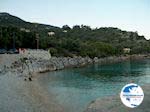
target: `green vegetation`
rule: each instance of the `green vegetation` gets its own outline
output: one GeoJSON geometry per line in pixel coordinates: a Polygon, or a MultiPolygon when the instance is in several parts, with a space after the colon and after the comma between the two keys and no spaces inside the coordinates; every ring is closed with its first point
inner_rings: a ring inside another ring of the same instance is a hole
{"type": "Polygon", "coordinates": [[[150,41],[146,40],[143,36],[139,36],[137,32],[131,32],[123,31],[117,28],[107,27],[109,28],[100,28],[92,29],[88,26],[82,25],[81,26],[77,25],[73,26],[73,28],[71,28],[67,25],[65,25],[61,28],[48,25],[33,23],[26,22],[14,16],[12,16],[6,13],[0,13],[0,48],[11,49],[13,46],[13,42],[15,38],[16,49],[17,48],[36,48],[36,35],[38,32],[39,36],[39,47],[42,49],[50,49],[51,54],[54,56],[73,56],[77,55],[95,57],[104,57],[114,55],[118,55],[123,54],[123,48],[131,48],[131,54],[144,53],[150,53],[150,41]]]}
{"type": "Polygon", "coordinates": [[[35,33],[33,32],[27,32],[29,33],[21,31],[17,28],[11,27],[0,27],[0,48],[11,49],[13,48],[13,41],[15,40],[16,49],[17,48],[21,47],[24,48],[35,48],[35,33]]]}

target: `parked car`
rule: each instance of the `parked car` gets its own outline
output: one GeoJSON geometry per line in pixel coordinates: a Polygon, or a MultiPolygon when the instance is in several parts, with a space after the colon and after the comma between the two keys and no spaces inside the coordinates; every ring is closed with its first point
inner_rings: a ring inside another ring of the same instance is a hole
{"type": "Polygon", "coordinates": [[[18,54],[20,52],[16,49],[10,49],[6,52],[9,54],[18,54]]]}
{"type": "Polygon", "coordinates": [[[6,49],[0,49],[0,54],[4,54],[8,52],[7,51],[6,49]]]}

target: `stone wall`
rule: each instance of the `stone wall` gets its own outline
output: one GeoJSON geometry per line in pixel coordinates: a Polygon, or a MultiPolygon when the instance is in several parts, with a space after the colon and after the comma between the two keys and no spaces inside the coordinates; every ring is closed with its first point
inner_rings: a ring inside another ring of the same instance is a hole
{"type": "Polygon", "coordinates": [[[44,50],[40,49],[20,49],[19,52],[23,57],[31,58],[42,59],[49,60],[51,57],[51,53],[50,55],[49,51],[44,50]]]}

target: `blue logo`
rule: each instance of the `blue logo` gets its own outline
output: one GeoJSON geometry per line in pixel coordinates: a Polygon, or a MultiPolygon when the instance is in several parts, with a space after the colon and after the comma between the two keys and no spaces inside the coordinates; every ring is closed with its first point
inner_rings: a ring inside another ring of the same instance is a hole
{"type": "Polygon", "coordinates": [[[133,108],[137,107],[138,106],[141,104],[144,98],[144,94],[142,89],[139,85],[132,83],[130,84],[128,84],[123,87],[121,91],[120,96],[122,103],[128,107],[133,108]]]}

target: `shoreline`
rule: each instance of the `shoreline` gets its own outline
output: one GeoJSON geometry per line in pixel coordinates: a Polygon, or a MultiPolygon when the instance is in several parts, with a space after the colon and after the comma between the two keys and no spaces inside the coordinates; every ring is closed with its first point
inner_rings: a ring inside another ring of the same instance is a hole
{"type": "Polygon", "coordinates": [[[78,68],[93,64],[108,64],[120,62],[130,60],[130,59],[132,60],[149,59],[150,59],[150,55],[143,54],[135,55],[130,55],[122,56],[124,55],[118,56],[113,56],[102,58],[98,58],[96,57],[92,59],[93,58],[86,57],[76,56],[72,58],[70,57],[52,57],[48,60],[43,57],[43,59],[33,58],[35,57],[30,58],[23,57],[23,56],[18,54],[16,55],[6,55],[8,54],[4,55],[5,56],[0,55],[2,59],[0,59],[4,61],[1,61],[0,73],[5,74],[9,71],[15,74],[19,74],[19,76],[21,76],[25,77],[25,80],[29,78],[27,77],[31,78],[29,80],[33,80],[31,79],[36,74],[43,73],[53,71],[62,70],[68,68],[78,68]],[[25,59],[26,58],[26,59],[24,62],[20,60],[22,59],[25,59]],[[6,59],[8,60],[4,60],[6,61],[3,60],[6,59]],[[5,63],[2,62],[5,61],[5,63]],[[10,63],[8,62],[9,60],[10,62],[10,63]]]}
{"type": "Polygon", "coordinates": [[[150,56],[148,55],[128,55],[126,56],[113,56],[102,58],[98,58],[96,57],[92,59],[93,58],[85,57],[81,57],[81,56],[70,58],[72,57],[51,57],[51,59],[49,60],[35,60],[35,62],[31,62],[33,63],[29,65],[32,69],[33,73],[43,73],[53,71],[62,70],[68,68],[77,68],[84,67],[88,65],[95,64],[108,64],[120,62],[130,60],[130,59],[133,60],[137,60],[150,58],[150,56]]]}
{"type": "Polygon", "coordinates": [[[82,56],[76,57],[72,57],[74,58],[68,57],[52,57],[49,61],[49,62],[45,60],[39,60],[39,63],[36,63],[42,65],[45,67],[33,68],[36,73],[43,73],[53,71],[61,70],[69,68],[77,68],[84,67],[88,65],[95,64],[109,64],[114,63],[121,62],[129,60],[137,60],[146,59],[150,59],[150,55],[128,55],[126,56],[113,56],[102,58],[98,58],[96,57],[92,59],[93,58],[85,57],[80,57],[82,56]],[[45,61],[45,65],[44,63],[45,61]]]}
{"type": "MultiPolygon", "coordinates": [[[[20,109],[22,112],[31,111],[35,111],[50,112],[48,111],[57,112],[64,112],[64,111],[66,108],[60,105],[59,106],[59,102],[56,102],[55,99],[55,95],[50,93],[47,93],[46,89],[42,88],[44,87],[40,85],[37,79],[38,78],[37,76],[38,74],[41,75],[39,71],[40,70],[46,70],[47,73],[47,69],[53,71],[54,71],[52,64],[56,59],[58,63],[53,63],[54,64],[58,65],[63,62],[67,62],[63,60],[66,59],[70,60],[69,59],[73,60],[73,58],[69,58],[65,57],[64,58],[60,57],[58,58],[54,57],[52,61],[51,59],[50,62],[46,60],[34,59],[32,60],[36,60],[28,65],[32,68],[30,71],[34,70],[33,81],[27,81],[29,80],[23,81],[22,78],[26,78],[30,76],[28,75],[29,71],[27,65],[23,70],[20,66],[20,63],[13,63],[10,68],[6,68],[6,70],[8,70],[5,75],[0,76],[0,80],[2,86],[1,87],[2,92],[1,93],[1,99],[4,104],[2,103],[0,104],[0,108],[4,111],[14,110],[16,112],[20,112],[20,109]],[[41,68],[39,68],[43,66],[45,67],[41,68]],[[15,102],[15,105],[12,104],[15,102]],[[57,107],[58,108],[53,108],[53,107],[57,107]],[[18,106],[16,109],[16,105],[18,106]],[[38,64],[39,62],[39,66],[38,64]],[[36,73],[35,71],[36,69],[36,73]]],[[[109,57],[101,59],[99,59],[98,63],[97,61],[95,62],[93,58],[92,63],[85,63],[85,61],[84,58],[79,58],[83,60],[82,63],[80,63],[81,66],[77,63],[73,66],[70,66],[64,67],[60,69],[55,69],[56,70],[61,70],[67,68],[73,67],[77,67],[85,66],[89,64],[100,63],[101,61],[101,64],[107,63],[111,63],[125,61],[131,59],[143,59],[148,58],[144,56],[146,55],[136,55],[132,56],[113,57],[109,57]],[[79,66],[74,66],[76,65],[78,65],[79,66]]],[[[79,60],[78,57],[76,57],[73,62],[77,59],[79,60]]],[[[92,111],[84,111],[87,112],[94,112],[92,111]]],[[[86,60],[86,62],[90,62],[88,61],[86,60]]],[[[149,86],[146,88],[150,88],[149,86]]],[[[101,102],[105,101],[105,99],[101,102]]],[[[117,102],[119,101],[117,100],[116,100],[117,102]]],[[[112,112],[114,111],[109,111],[112,112]]]]}
{"type": "Polygon", "coordinates": [[[130,60],[130,59],[133,60],[148,59],[150,59],[150,55],[128,55],[124,56],[122,55],[120,56],[109,56],[111,57],[98,58],[96,57],[92,59],[93,58],[85,57],[77,56],[72,58],[70,57],[53,57],[49,60],[50,62],[46,65],[45,69],[42,69],[40,68],[38,73],[43,73],[47,72],[60,70],[68,68],[77,68],[84,67],[88,65],[95,64],[108,64],[120,62],[130,60]]]}

